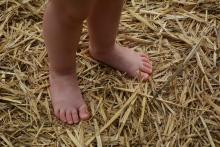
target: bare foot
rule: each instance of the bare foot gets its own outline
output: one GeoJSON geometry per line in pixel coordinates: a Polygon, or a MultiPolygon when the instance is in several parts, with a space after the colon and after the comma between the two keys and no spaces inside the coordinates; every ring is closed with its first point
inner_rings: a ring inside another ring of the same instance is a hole
{"type": "Polygon", "coordinates": [[[50,89],[55,116],[63,122],[65,123],[72,124],[76,124],[80,122],[80,120],[85,120],[89,119],[90,115],[87,106],[84,101],[82,97],[81,91],[80,91],[77,80],[74,78],[72,74],[68,74],[64,75],[60,74],[57,74],[53,72],[50,72],[50,85],[51,85],[50,89]]]}
{"type": "Polygon", "coordinates": [[[152,65],[147,55],[142,53],[138,53],[128,48],[122,47],[118,45],[116,45],[111,49],[110,49],[102,51],[99,52],[93,49],[90,49],[90,52],[93,57],[98,60],[115,68],[123,72],[125,72],[129,75],[133,77],[135,77],[144,81],[146,81],[149,77],[152,72],[152,65]]]}

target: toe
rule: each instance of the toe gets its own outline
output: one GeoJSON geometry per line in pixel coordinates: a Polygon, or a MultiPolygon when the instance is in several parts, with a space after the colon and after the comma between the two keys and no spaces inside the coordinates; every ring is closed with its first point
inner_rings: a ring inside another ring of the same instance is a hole
{"type": "Polygon", "coordinates": [[[142,72],[140,72],[140,79],[143,81],[147,81],[149,78],[150,77],[149,74],[142,72]]]}
{"type": "Polygon", "coordinates": [[[152,64],[150,60],[148,58],[142,57],[142,62],[150,64],[152,67],[152,64]]]}
{"type": "Polygon", "coordinates": [[[60,115],[60,109],[54,109],[54,113],[57,118],[59,119],[60,117],[59,113],[60,115]]]}
{"type": "Polygon", "coordinates": [[[144,58],[149,59],[149,56],[146,54],[141,54],[140,56],[144,58]]]}
{"type": "Polygon", "coordinates": [[[79,116],[81,120],[88,120],[90,117],[90,113],[89,113],[87,105],[82,105],[79,109],[79,116]]]}
{"type": "Polygon", "coordinates": [[[148,73],[140,71],[137,72],[138,79],[142,80],[143,81],[147,81],[149,78],[150,77],[148,73]]]}
{"type": "Polygon", "coordinates": [[[143,63],[143,64],[140,69],[140,71],[145,72],[149,74],[153,73],[152,72],[152,66],[148,63],[143,63]]]}
{"type": "Polygon", "coordinates": [[[79,123],[79,118],[78,113],[76,109],[73,109],[72,112],[72,118],[74,123],[77,124],[79,123]]]}
{"type": "Polygon", "coordinates": [[[60,112],[60,117],[59,117],[62,122],[66,123],[67,122],[66,117],[66,113],[64,109],[61,109],[60,112]]]}
{"type": "Polygon", "coordinates": [[[73,124],[72,114],[71,110],[67,110],[69,111],[66,111],[66,115],[67,123],[71,125],[72,124],[73,124]]]}
{"type": "Polygon", "coordinates": [[[151,66],[152,64],[151,60],[150,62],[149,56],[145,54],[141,54],[140,56],[141,56],[142,61],[150,64],[151,66]]]}

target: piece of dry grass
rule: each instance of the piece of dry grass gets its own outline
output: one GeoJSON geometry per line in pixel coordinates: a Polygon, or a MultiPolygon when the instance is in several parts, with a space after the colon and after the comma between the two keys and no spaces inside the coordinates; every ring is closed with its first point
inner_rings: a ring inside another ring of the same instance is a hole
{"type": "Polygon", "coordinates": [[[57,121],[52,114],[51,99],[48,92],[48,67],[47,56],[42,35],[42,17],[46,2],[42,0],[0,0],[0,146],[109,146],[220,146],[220,54],[220,4],[218,0],[201,1],[191,0],[177,0],[163,1],[135,0],[127,1],[122,16],[117,43],[149,54],[154,66],[154,72],[149,82],[143,83],[134,79],[127,78],[124,74],[99,63],[91,58],[88,54],[88,32],[86,24],[84,27],[77,55],[79,81],[83,94],[91,109],[93,115],[90,121],[73,126],[64,125],[57,121]]]}

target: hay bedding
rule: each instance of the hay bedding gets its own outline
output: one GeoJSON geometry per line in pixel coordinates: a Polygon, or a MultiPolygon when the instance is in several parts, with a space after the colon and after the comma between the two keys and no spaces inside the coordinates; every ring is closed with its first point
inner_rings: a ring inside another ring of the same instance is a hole
{"type": "Polygon", "coordinates": [[[137,50],[148,52],[154,64],[154,74],[150,82],[141,83],[126,77],[122,74],[104,65],[99,64],[88,56],[88,36],[86,24],[83,31],[78,54],[78,74],[82,91],[91,109],[93,116],[89,122],[84,122],[76,126],[69,126],[61,124],[52,116],[51,100],[48,94],[48,76],[46,52],[42,36],[42,17],[45,4],[44,0],[0,0],[0,104],[0,146],[74,146],[81,146],[85,145],[96,146],[201,146],[220,146],[220,62],[219,58],[220,52],[220,2],[216,0],[206,0],[192,1],[183,0],[161,1],[128,0],[123,13],[118,39],[119,43],[137,50]]]}

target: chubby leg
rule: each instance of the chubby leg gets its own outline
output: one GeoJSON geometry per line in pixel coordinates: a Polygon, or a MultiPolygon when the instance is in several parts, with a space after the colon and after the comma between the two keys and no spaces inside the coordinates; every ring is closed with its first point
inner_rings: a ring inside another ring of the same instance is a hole
{"type": "Polygon", "coordinates": [[[128,48],[119,46],[120,45],[115,44],[115,41],[117,33],[121,12],[123,5],[123,0],[97,0],[88,19],[89,24],[90,42],[90,52],[92,56],[98,60],[111,66],[123,72],[127,73],[131,76],[136,77],[143,80],[147,80],[152,72],[152,66],[147,55],[143,53],[138,53],[128,48]]]}
{"type": "Polygon", "coordinates": [[[79,40],[83,21],[87,16],[89,12],[90,4],[90,0],[71,0],[73,1],[65,0],[51,0],[48,4],[44,17],[43,28],[44,35],[47,51],[48,49],[49,61],[49,67],[50,77],[49,75],[50,83],[50,89],[54,111],[57,118],[66,123],[70,124],[77,123],[81,120],[86,120],[89,118],[89,114],[87,106],[84,101],[82,97],[81,92],[78,85],[76,74],[76,49],[78,45],[79,40]]]}

